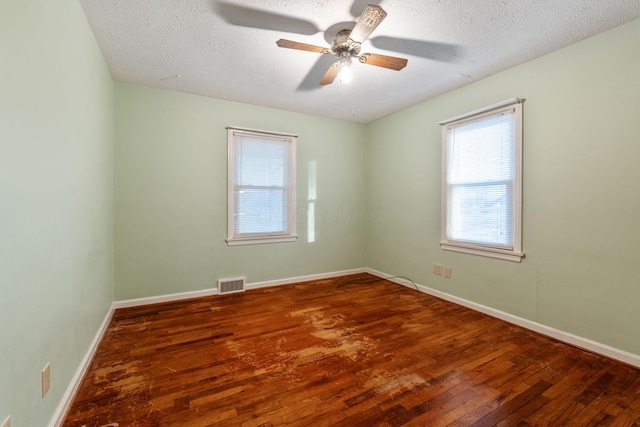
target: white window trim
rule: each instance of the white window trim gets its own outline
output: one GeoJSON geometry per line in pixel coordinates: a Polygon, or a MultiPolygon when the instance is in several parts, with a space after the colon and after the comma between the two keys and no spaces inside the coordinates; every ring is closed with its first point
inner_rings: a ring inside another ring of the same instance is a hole
{"type": "Polygon", "coordinates": [[[514,98],[439,122],[442,127],[441,180],[441,238],[440,245],[443,250],[453,251],[462,253],[482,256],[514,262],[520,262],[525,255],[522,251],[522,135],[522,103],[526,100],[522,98],[514,98]],[[514,108],[515,128],[515,156],[516,168],[514,182],[515,194],[513,218],[514,234],[514,244],[511,250],[479,244],[449,240],[447,234],[447,187],[446,183],[447,177],[447,133],[450,126],[469,120],[475,120],[484,116],[491,115],[514,108]]]}
{"type": "Polygon", "coordinates": [[[231,246],[272,243],[283,242],[293,242],[297,240],[296,227],[296,148],[298,135],[294,134],[261,130],[247,128],[241,127],[227,126],[228,146],[228,213],[227,222],[228,222],[226,243],[231,246]],[[236,235],[235,231],[234,220],[235,211],[234,170],[234,132],[247,133],[245,134],[278,138],[287,140],[291,145],[291,149],[289,159],[289,178],[291,185],[290,187],[288,213],[288,230],[283,233],[272,234],[264,233],[249,234],[241,236],[236,235]]]}

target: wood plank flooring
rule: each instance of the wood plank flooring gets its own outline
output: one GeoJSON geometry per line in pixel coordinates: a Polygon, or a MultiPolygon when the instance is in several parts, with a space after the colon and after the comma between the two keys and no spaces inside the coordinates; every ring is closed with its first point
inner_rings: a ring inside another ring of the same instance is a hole
{"type": "Polygon", "coordinates": [[[241,293],[117,310],[113,320],[66,417],[64,427],[189,426],[617,426],[640,426],[640,370],[572,347],[480,313],[365,274],[330,279],[256,290],[241,293]]]}

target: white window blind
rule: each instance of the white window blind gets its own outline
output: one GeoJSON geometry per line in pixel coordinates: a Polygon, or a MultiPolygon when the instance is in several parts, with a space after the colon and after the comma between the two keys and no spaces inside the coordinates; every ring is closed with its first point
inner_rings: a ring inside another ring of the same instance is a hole
{"type": "Polygon", "coordinates": [[[230,177],[229,194],[229,228],[227,241],[231,244],[264,243],[272,241],[292,240],[295,236],[295,136],[275,134],[229,128],[229,173],[230,177]]]}
{"type": "Polygon", "coordinates": [[[443,225],[442,248],[480,254],[519,261],[521,257],[521,224],[520,217],[521,195],[521,125],[521,104],[519,103],[470,115],[446,124],[443,129],[443,225]]]}

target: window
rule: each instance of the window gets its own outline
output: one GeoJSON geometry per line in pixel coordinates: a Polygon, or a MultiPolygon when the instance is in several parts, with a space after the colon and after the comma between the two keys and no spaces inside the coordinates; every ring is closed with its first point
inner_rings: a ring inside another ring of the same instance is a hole
{"type": "Polygon", "coordinates": [[[442,122],[443,153],[442,158],[442,227],[441,248],[448,250],[520,262],[523,255],[521,251],[522,150],[522,99],[516,98],[442,122]]]}
{"type": "Polygon", "coordinates": [[[232,245],[295,241],[296,237],[295,222],[295,159],[297,135],[292,135],[229,127],[228,132],[228,233],[227,244],[232,245]]]}

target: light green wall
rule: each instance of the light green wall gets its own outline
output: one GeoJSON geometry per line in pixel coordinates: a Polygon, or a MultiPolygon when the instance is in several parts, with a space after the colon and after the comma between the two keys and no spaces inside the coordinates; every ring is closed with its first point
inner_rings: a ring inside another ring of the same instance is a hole
{"type": "Polygon", "coordinates": [[[630,23],[383,119],[368,126],[368,194],[372,219],[367,231],[367,266],[387,273],[408,276],[423,285],[640,355],[640,329],[637,322],[640,309],[640,198],[639,183],[640,137],[640,19],[630,23]],[[516,96],[527,98],[524,107],[524,249],[527,255],[521,264],[444,251],[439,248],[440,228],[440,132],[439,121],[516,96]],[[452,267],[453,278],[448,280],[430,273],[434,261],[452,267]]]}
{"type": "Polygon", "coordinates": [[[187,94],[116,83],[115,212],[115,268],[117,300],[153,296],[217,287],[217,279],[244,276],[249,283],[364,267],[365,191],[364,126],[357,124],[187,94]],[[227,135],[225,127],[230,125],[298,134],[297,157],[297,225],[299,238],[297,242],[228,247],[225,241],[227,229],[227,135]],[[317,178],[317,199],[314,243],[308,241],[307,203],[309,186],[309,164],[316,162],[317,178]]]}
{"type": "Polygon", "coordinates": [[[0,423],[10,414],[15,427],[36,427],[46,425],[50,419],[113,300],[112,189],[113,161],[113,83],[78,2],[74,0],[18,0],[0,2],[0,353],[0,423]],[[41,397],[40,371],[51,362],[51,390],[45,398],[41,397]]]}

